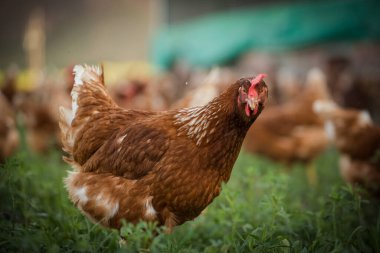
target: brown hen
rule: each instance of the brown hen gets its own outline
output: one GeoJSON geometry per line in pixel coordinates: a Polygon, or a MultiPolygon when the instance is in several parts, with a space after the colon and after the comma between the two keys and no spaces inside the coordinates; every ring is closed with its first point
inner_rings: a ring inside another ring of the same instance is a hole
{"type": "Polygon", "coordinates": [[[16,125],[15,115],[12,109],[5,96],[0,91],[0,106],[1,110],[0,119],[0,163],[4,162],[6,158],[12,155],[17,149],[19,145],[19,136],[18,131],[16,125]]]}
{"type": "Polygon", "coordinates": [[[376,194],[380,196],[380,127],[374,125],[368,112],[351,109],[344,109],[331,102],[325,102],[317,101],[315,104],[315,110],[322,118],[331,124],[330,132],[333,137],[334,142],[341,154],[339,163],[342,176],[346,181],[354,185],[359,184],[376,194]]]}
{"type": "Polygon", "coordinates": [[[194,218],[219,195],[222,182],[227,182],[247,131],[262,111],[267,97],[267,88],[261,75],[255,78],[243,78],[235,82],[223,93],[204,106],[169,111],[155,112],[122,109],[116,105],[107,93],[104,86],[102,70],[96,67],[75,66],[75,82],[72,94],[72,111],[61,107],[61,115],[60,124],[64,149],[68,155],[65,159],[74,169],[65,180],[69,195],[74,204],[90,219],[105,226],[117,228],[121,227],[121,218],[134,224],[140,220],[155,221],[160,225],[165,225],[169,232],[174,227],[194,218]]]}

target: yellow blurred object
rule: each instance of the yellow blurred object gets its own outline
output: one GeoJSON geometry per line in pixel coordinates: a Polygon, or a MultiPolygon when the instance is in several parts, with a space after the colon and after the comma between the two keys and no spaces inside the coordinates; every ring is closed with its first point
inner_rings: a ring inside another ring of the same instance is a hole
{"type": "Polygon", "coordinates": [[[122,80],[137,80],[146,81],[152,78],[154,74],[152,65],[146,62],[103,62],[104,71],[105,75],[104,76],[106,85],[113,85],[122,80]]]}
{"type": "Polygon", "coordinates": [[[1,69],[0,71],[0,88],[4,85],[5,79],[5,74],[1,69]]]}
{"type": "Polygon", "coordinates": [[[36,71],[34,71],[29,69],[27,70],[22,71],[17,75],[16,82],[16,90],[21,91],[30,91],[36,88],[38,83],[39,83],[40,74],[36,71]]]}

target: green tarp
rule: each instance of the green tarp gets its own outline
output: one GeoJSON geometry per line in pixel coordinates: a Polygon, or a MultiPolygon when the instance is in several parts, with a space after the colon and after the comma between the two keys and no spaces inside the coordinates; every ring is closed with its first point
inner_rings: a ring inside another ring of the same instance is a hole
{"type": "Polygon", "coordinates": [[[234,59],[248,50],[278,51],[307,46],[321,42],[363,40],[364,39],[378,40],[380,36],[380,0],[336,0],[334,1],[317,1],[303,2],[295,4],[279,5],[262,8],[254,8],[207,16],[187,23],[168,27],[160,32],[154,39],[152,51],[153,63],[164,69],[169,68],[176,59],[181,59],[195,66],[209,67],[227,62],[234,59]]]}

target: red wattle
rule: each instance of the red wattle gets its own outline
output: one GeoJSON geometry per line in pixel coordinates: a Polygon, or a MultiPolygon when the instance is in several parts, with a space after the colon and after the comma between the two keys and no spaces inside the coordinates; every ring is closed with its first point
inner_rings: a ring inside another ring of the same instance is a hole
{"type": "Polygon", "coordinates": [[[256,115],[258,111],[258,106],[256,106],[253,113],[255,114],[253,115],[256,115]]]}
{"type": "Polygon", "coordinates": [[[245,107],[245,112],[248,117],[250,117],[251,112],[250,111],[249,105],[247,103],[245,107]]]}

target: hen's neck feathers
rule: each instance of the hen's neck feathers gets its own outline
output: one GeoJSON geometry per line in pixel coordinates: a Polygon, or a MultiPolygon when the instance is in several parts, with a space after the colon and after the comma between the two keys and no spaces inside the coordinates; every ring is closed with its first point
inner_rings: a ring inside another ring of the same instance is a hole
{"type": "Polygon", "coordinates": [[[199,146],[210,143],[224,136],[228,136],[232,134],[238,135],[243,139],[247,130],[248,130],[253,121],[248,121],[242,117],[238,110],[236,100],[238,87],[235,85],[214,99],[204,106],[189,108],[178,110],[174,117],[175,118],[174,125],[178,127],[177,134],[179,136],[186,136],[189,138],[194,140],[197,146],[199,146]]]}

